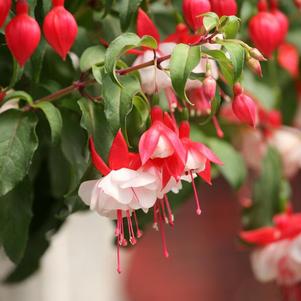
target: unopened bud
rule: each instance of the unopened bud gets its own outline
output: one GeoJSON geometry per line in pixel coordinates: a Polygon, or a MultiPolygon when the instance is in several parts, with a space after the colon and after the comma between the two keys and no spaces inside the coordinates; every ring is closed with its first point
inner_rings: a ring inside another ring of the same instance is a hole
{"type": "Polygon", "coordinates": [[[256,126],[257,112],[257,107],[253,99],[244,93],[242,88],[240,84],[238,82],[234,87],[234,94],[235,96],[232,103],[232,108],[234,113],[238,119],[242,122],[246,123],[251,126],[254,127],[256,126]]]}
{"type": "Polygon", "coordinates": [[[207,76],[203,82],[203,90],[204,94],[208,101],[212,101],[214,99],[216,92],[216,80],[210,75],[211,76],[207,76]]]}
{"type": "Polygon", "coordinates": [[[260,63],[257,59],[250,57],[247,61],[247,65],[253,73],[254,73],[260,77],[262,77],[262,71],[260,63]]]}
{"type": "Polygon", "coordinates": [[[266,59],[260,51],[256,48],[251,48],[249,52],[250,56],[255,59],[259,61],[266,61],[266,59]]]}
{"type": "Polygon", "coordinates": [[[60,55],[63,60],[65,60],[67,54],[73,45],[77,35],[78,31],[78,27],[75,19],[71,13],[64,8],[64,0],[52,0],[53,7],[47,15],[44,21],[43,28],[44,34],[47,41],[56,52],[60,55]]]}

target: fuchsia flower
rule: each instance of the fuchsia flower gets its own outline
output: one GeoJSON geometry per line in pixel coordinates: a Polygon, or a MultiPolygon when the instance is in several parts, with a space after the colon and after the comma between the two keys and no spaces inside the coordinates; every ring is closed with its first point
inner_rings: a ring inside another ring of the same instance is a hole
{"type": "Polygon", "coordinates": [[[211,168],[210,164],[213,163],[222,165],[223,164],[215,154],[207,147],[203,144],[198,142],[193,142],[190,138],[190,126],[188,122],[181,122],[179,133],[181,140],[187,153],[187,159],[185,165],[184,173],[182,179],[187,181],[192,182],[196,204],[196,212],[199,216],[201,212],[200,204],[194,180],[194,176],[198,175],[209,184],[211,184],[211,174],[210,172],[211,168]]]}
{"type": "Polygon", "coordinates": [[[9,11],[11,7],[11,0],[1,0],[0,3],[0,26],[1,28],[4,23],[8,15],[9,11]]]}
{"type": "Polygon", "coordinates": [[[60,55],[63,60],[65,60],[66,56],[73,44],[77,35],[78,29],[76,21],[72,14],[64,8],[64,0],[52,0],[53,7],[44,20],[43,29],[46,39],[53,49],[60,55]]]}
{"type": "MultiPolygon", "coordinates": [[[[152,36],[158,43],[158,47],[155,52],[152,50],[147,49],[143,49],[142,53],[137,58],[133,64],[134,66],[137,65],[142,64],[155,58],[160,58],[171,54],[176,44],[172,43],[160,43],[160,35],[155,25],[145,12],[141,9],[138,10],[137,25],[137,34],[141,37],[146,35],[152,36]]],[[[167,68],[170,60],[166,60],[161,64],[161,70],[155,66],[151,66],[139,70],[141,81],[141,86],[143,91],[148,94],[154,94],[154,93],[172,86],[170,78],[166,72],[162,69],[167,68]]]]}
{"type": "Polygon", "coordinates": [[[41,35],[39,24],[33,18],[28,15],[28,5],[27,1],[23,0],[19,0],[16,5],[16,15],[8,24],[5,29],[5,35],[8,47],[19,64],[20,66],[24,66],[26,62],[31,56],[33,54],[39,43],[41,35]]]}
{"type": "Polygon", "coordinates": [[[251,39],[255,45],[265,56],[270,57],[274,51],[284,40],[288,30],[288,24],[287,17],[283,13],[279,11],[275,5],[272,8],[271,12],[267,11],[267,4],[265,0],[260,0],[258,5],[259,13],[252,18],[249,24],[249,31],[251,39]]]}
{"type": "Polygon", "coordinates": [[[237,13],[237,5],[236,0],[210,0],[210,1],[213,13],[214,12],[221,17],[222,16],[227,16],[236,15],[237,13]]]}
{"type": "Polygon", "coordinates": [[[186,159],[186,152],[177,134],[177,127],[167,114],[164,115],[160,107],[154,107],[151,114],[152,120],[152,125],[142,136],[139,143],[139,152],[142,164],[145,165],[149,160],[157,166],[162,169],[163,175],[163,189],[172,177],[178,181],[180,178],[184,170],[186,159]]]}
{"type": "Polygon", "coordinates": [[[239,120],[253,127],[257,126],[256,125],[257,119],[257,108],[255,103],[252,98],[245,94],[242,88],[238,82],[234,87],[234,98],[232,104],[232,108],[234,113],[239,120]]]}
{"type": "Polygon", "coordinates": [[[105,176],[101,179],[82,183],[79,190],[79,195],[83,201],[99,214],[110,218],[117,219],[116,231],[115,234],[117,238],[117,245],[118,273],[120,271],[119,246],[125,246],[127,242],[124,236],[123,216],[127,218],[129,230],[129,234],[131,245],[136,243],[136,234],[139,239],[141,235],[137,222],[135,210],[140,209],[146,211],[154,205],[157,199],[157,194],[160,187],[161,187],[157,177],[147,172],[140,169],[141,164],[139,158],[136,154],[129,153],[127,144],[120,130],[114,139],[109,156],[109,167],[97,153],[92,139],[90,139],[90,147],[93,163],[98,170],[105,176]],[[135,236],[131,219],[133,213],[137,231],[135,236]]]}
{"type": "Polygon", "coordinates": [[[251,256],[252,266],[257,279],[263,282],[267,282],[275,280],[281,285],[288,287],[293,286],[301,280],[301,213],[295,214],[289,212],[278,215],[276,215],[273,220],[274,225],[254,230],[241,232],[240,237],[245,241],[258,247],[251,256]]]}
{"type": "Polygon", "coordinates": [[[184,17],[188,25],[195,31],[199,29],[203,26],[203,18],[201,15],[203,14],[211,11],[211,5],[209,1],[210,0],[183,0],[182,8],[184,17]]]}

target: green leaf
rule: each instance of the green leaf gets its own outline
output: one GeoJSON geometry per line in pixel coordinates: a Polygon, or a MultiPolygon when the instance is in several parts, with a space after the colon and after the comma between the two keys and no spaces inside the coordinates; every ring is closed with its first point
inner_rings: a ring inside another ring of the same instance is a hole
{"type": "Polygon", "coordinates": [[[126,130],[126,118],[131,110],[132,106],[132,100],[133,96],[140,92],[140,83],[138,78],[130,75],[126,76],[122,76],[121,81],[122,87],[116,85],[112,80],[110,76],[106,74],[103,77],[103,89],[104,107],[104,111],[107,120],[114,134],[121,128],[125,134],[126,130]]]}
{"type": "Polygon", "coordinates": [[[82,72],[85,72],[89,70],[95,65],[100,65],[104,64],[105,54],[105,49],[103,46],[99,45],[95,46],[93,46],[86,49],[83,53],[80,59],[80,68],[82,72]]]}
{"type": "Polygon", "coordinates": [[[4,98],[4,101],[7,101],[13,99],[17,99],[26,101],[27,103],[31,105],[33,104],[33,100],[31,96],[27,93],[24,91],[14,91],[10,93],[4,98]]]}
{"type": "Polygon", "coordinates": [[[212,138],[207,141],[210,147],[216,154],[225,165],[218,166],[218,168],[229,183],[233,188],[237,189],[244,183],[247,173],[245,163],[243,159],[239,153],[234,149],[232,145],[227,142],[218,139],[212,138]]]}
{"type": "Polygon", "coordinates": [[[82,112],[81,126],[88,131],[89,135],[93,137],[97,150],[103,159],[106,160],[108,156],[114,137],[113,133],[104,113],[104,109],[102,104],[97,104],[83,98],[78,101],[78,103],[82,112]]]}
{"type": "Polygon", "coordinates": [[[63,125],[61,113],[60,112],[52,103],[48,102],[41,102],[37,104],[34,106],[42,110],[48,120],[51,131],[52,142],[55,144],[59,141],[61,134],[63,125]]]}
{"type": "Polygon", "coordinates": [[[88,140],[88,136],[86,131],[80,126],[80,120],[79,115],[68,109],[64,109],[60,112],[62,112],[63,121],[63,125],[61,141],[61,147],[62,151],[70,166],[69,177],[70,181],[68,193],[72,193],[78,187],[80,183],[82,178],[89,166],[88,140]]]}
{"type": "Polygon", "coordinates": [[[4,196],[0,197],[0,245],[3,246],[6,253],[11,260],[16,263],[20,262],[24,254],[27,245],[29,228],[32,217],[32,210],[31,210],[33,198],[32,189],[30,181],[26,178],[24,181],[17,185],[14,189],[4,196]]]}
{"type": "Polygon", "coordinates": [[[238,33],[240,29],[241,24],[241,20],[238,17],[234,16],[224,16],[220,19],[220,23],[223,25],[219,28],[219,32],[223,33],[226,39],[231,39],[235,38],[238,33]]]}
{"type": "Polygon", "coordinates": [[[93,65],[92,68],[92,73],[94,78],[97,82],[98,83],[101,85],[102,85],[102,74],[103,66],[101,66],[93,65]]]}
{"type": "Polygon", "coordinates": [[[131,146],[137,146],[139,142],[140,137],[142,134],[146,129],[147,123],[149,119],[150,110],[150,106],[148,100],[142,95],[135,95],[132,100],[132,105],[133,103],[132,109],[128,115],[126,119],[126,132],[128,141],[131,146]]]}
{"type": "Polygon", "coordinates": [[[0,114],[0,192],[0,196],[4,195],[14,188],[25,176],[28,172],[34,154],[38,146],[38,140],[35,131],[37,120],[36,116],[32,113],[26,113],[14,110],[10,110],[0,114]]]}
{"type": "Polygon", "coordinates": [[[133,33],[124,33],[112,41],[106,52],[105,57],[105,69],[115,83],[121,86],[121,84],[117,77],[115,70],[116,70],[116,66],[117,62],[122,54],[131,49],[143,46],[148,48],[157,49],[157,42],[153,37],[149,36],[145,36],[141,38],[137,35],[133,33]]]}
{"type": "Polygon", "coordinates": [[[274,224],[272,221],[275,214],[285,211],[286,204],[283,201],[282,197],[283,191],[281,160],[276,150],[270,148],[262,162],[262,171],[260,177],[256,181],[253,188],[252,198],[253,204],[251,208],[244,209],[244,223],[247,229],[253,229],[274,224]]]}
{"type": "Polygon", "coordinates": [[[210,50],[204,47],[203,46],[202,51],[210,56],[216,60],[220,68],[222,73],[226,80],[229,85],[233,85],[234,83],[234,79],[233,68],[234,70],[232,63],[226,55],[222,50],[210,50]]]}
{"type": "Polygon", "coordinates": [[[233,43],[228,43],[224,42],[223,45],[227,51],[230,56],[230,58],[233,68],[233,79],[235,83],[240,77],[242,73],[244,65],[245,55],[245,51],[243,47],[241,45],[233,43]]]}
{"type": "Polygon", "coordinates": [[[186,83],[193,69],[196,67],[200,60],[201,55],[200,51],[200,47],[197,46],[191,47],[185,44],[178,44],[175,48],[172,54],[170,62],[170,74],[172,82],[173,87],[176,92],[180,98],[189,102],[185,91],[186,83]]]}
{"type": "Polygon", "coordinates": [[[207,32],[209,32],[215,28],[216,28],[219,22],[219,18],[218,15],[212,12],[209,12],[203,15],[203,24],[207,32]]]}
{"type": "Polygon", "coordinates": [[[126,31],[128,28],[139,7],[143,0],[125,0],[121,2],[120,13],[120,22],[122,31],[126,31]]]}

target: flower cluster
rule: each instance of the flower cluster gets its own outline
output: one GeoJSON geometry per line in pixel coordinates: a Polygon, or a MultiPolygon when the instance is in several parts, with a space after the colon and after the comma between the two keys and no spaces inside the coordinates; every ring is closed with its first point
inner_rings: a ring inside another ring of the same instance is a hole
{"type": "MultiPolygon", "coordinates": [[[[27,60],[33,55],[39,44],[41,37],[41,31],[38,22],[28,14],[29,6],[27,0],[18,0],[16,4],[16,16],[12,18],[5,28],[5,35],[8,47],[20,66],[24,66],[27,60]]],[[[53,0],[52,3],[53,7],[45,18],[43,26],[44,36],[53,49],[64,59],[72,46],[76,38],[78,29],[74,16],[64,8],[64,0],[53,0]]],[[[11,1],[6,0],[1,2],[4,7],[1,7],[0,20],[0,27],[3,24],[8,14],[11,5],[11,1]]]]}
{"type": "Polygon", "coordinates": [[[164,255],[168,257],[163,226],[163,222],[173,225],[174,219],[167,195],[171,190],[176,193],[182,188],[181,181],[192,182],[196,204],[196,213],[200,216],[201,210],[195,180],[198,175],[211,185],[211,177],[210,173],[211,163],[222,164],[218,157],[204,144],[190,140],[190,126],[187,121],[183,121],[178,128],[175,120],[167,112],[163,112],[159,107],[153,107],[151,115],[151,127],[140,137],[139,148],[139,153],[129,152],[127,144],[120,129],[112,144],[107,165],[96,151],[92,137],[90,141],[90,149],[94,166],[99,170],[103,177],[98,180],[83,182],[78,192],[83,201],[99,214],[117,220],[115,234],[117,238],[118,262],[118,271],[120,271],[119,256],[119,246],[127,245],[124,227],[123,218],[127,219],[130,244],[135,244],[137,239],[142,235],[139,228],[135,211],[141,209],[146,213],[153,207],[154,227],[161,231],[164,255]],[[131,218],[133,217],[136,224],[136,235],[131,218]]]}

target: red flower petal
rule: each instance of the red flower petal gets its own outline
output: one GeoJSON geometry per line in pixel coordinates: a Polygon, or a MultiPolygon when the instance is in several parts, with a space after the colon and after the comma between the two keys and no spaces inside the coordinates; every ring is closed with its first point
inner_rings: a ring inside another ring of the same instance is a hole
{"type": "Polygon", "coordinates": [[[204,156],[210,161],[214,163],[219,165],[223,165],[224,163],[215,155],[213,151],[203,144],[201,143],[193,142],[193,147],[196,149],[200,152],[201,152],[203,156],[204,156]]]}
{"type": "Polygon", "coordinates": [[[101,174],[105,176],[105,175],[109,174],[111,170],[110,169],[102,159],[97,152],[95,148],[94,142],[93,138],[90,138],[89,140],[90,154],[91,152],[92,162],[93,164],[101,174]]]}
{"type": "Polygon", "coordinates": [[[155,127],[153,126],[147,130],[142,136],[140,139],[139,144],[139,152],[141,160],[143,165],[149,160],[155,149],[158,143],[160,135],[160,131],[155,127]]]}
{"type": "Polygon", "coordinates": [[[198,173],[198,174],[207,184],[212,185],[211,176],[211,165],[209,160],[206,161],[205,169],[201,172],[198,173]]]}
{"type": "Polygon", "coordinates": [[[116,170],[123,168],[127,168],[129,165],[129,156],[128,147],[126,142],[121,131],[122,130],[119,130],[112,144],[109,155],[109,165],[111,169],[116,170]]]}
{"type": "Polygon", "coordinates": [[[159,45],[160,41],[160,35],[154,23],[153,22],[145,12],[141,9],[138,10],[137,25],[137,34],[141,37],[145,36],[146,35],[151,36],[156,40],[159,45]]]}
{"type": "Polygon", "coordinates": [[[240,237],[245,241],[252,244],[261,245],[266,245],[274,242],[280,239],[281,237],[281,233],[276,229],[272,227],[264,227],[262,228],[250,231],[244,231],[240,233],[240,237]]]}

